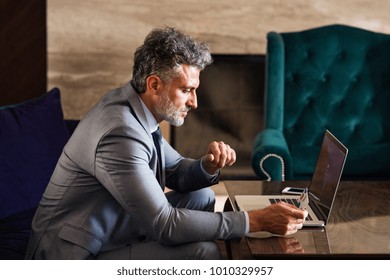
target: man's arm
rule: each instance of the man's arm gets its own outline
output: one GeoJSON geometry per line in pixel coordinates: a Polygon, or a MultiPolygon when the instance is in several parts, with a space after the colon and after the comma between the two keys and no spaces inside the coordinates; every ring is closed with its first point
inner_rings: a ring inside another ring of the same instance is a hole
{"type": "MultiPolygon", "coordinates": [[[[241,238],[245,233],[245,213],[234,212],[226,213],[214,213],[175,208],[170,205],[166,198],[149,165],[153,144],[151,139],[142,135],[137,135],[143,132],[134,131],[131,127],[120,127],[113,130],[102,139],[96,153],[96,175],[99,180],[121,206],[134,217],[141,226],[156,240],[163,244],[171,245],[220,239],[234,239],[241,238]]],[[[199,164],[187,163],[193,168],[197,168],[201,174],[201,169],[199,164]]],[[[205,176],[199,176],[196,182],[208,181],[205,176]]]]}
{"type": "Polygon", "coordinates": [[[284,235],[289,235],[294,233],[298,230],[302,228],[304,221],[308,214],[309,213],[305,210],[300,209],[288,203],[280,202],[281,203],[274,204],[262,209],[250,211],[248,212],[249,222],[249,232],[267,231],[275,234],[284,235]]]}
{"type": "Polygon", "coordinates": [[[214,184],[218,183],[219,179],[219,173],[210,175],[202,169],[201,163],[201,159],[197,159],[185,158],[180,155],[171,145],[164,140],[165,169],[166,179],[166,186],[173,190],[184,192],[192,191],[207,187],[214,184]]]}
{"type": "Polygon", "coordinates": [[[231,166],[235,163],[236,159],[236,154],[234,150],[227,144],[222,141],[217,142],[215,141],[210,143],[205,156],[202,158],[202,162],[204,170],[211,174],[215,174],[222,168],[226,166],[231,166]]]}

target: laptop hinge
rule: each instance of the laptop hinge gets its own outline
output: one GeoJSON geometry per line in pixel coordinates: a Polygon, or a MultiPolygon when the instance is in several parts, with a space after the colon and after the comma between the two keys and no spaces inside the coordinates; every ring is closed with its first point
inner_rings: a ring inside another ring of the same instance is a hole
{"type": "Polygon", "coordinates": [[[327,220],[326,216],[325,214],[317,204],[316,202],[312,200],[313,201],[309,201],[309,204],[313,211],[315,213],[319,220],[321,220],[325,222],[326,224],[327,220]]]}

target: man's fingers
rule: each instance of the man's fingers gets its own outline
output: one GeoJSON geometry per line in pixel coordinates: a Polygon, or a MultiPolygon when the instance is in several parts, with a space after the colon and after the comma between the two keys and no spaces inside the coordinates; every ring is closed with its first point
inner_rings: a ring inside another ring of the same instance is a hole
{"type": "Polygon", "coordinates": [[[308,215],[308,214],[307,210],[302,209],[298,208],[295,206],[291,204],[284,202],[277,203],[288,209],[289,215],[296,219],[300,219],[305,220],[308,215]]]}
{"type": "Polygon", "coordinates": [[[229,149],[229,159],[227,163],[228,166],[230,166],[234,164],[236,160],[236,155],[235,150],[231,148],[228,145],[229,149]]]}
{"type": "Polygon", "coordinates": [[[208,154],[205,158],[206,161],[211,164],[214,160],[214,155],[212,154],[208,154]]]}
{"type": "Polygon", "coordinates": [[[212,162],[212,164],[221,168],[222,168],[227,165],[230,166],[236,161],[236,155],[234,149],[233,149],[222,141],[217,142],[215,141],[211,143],[210,142],[208,154],[209,153],[214,155],[214,158],[212,162]]]}

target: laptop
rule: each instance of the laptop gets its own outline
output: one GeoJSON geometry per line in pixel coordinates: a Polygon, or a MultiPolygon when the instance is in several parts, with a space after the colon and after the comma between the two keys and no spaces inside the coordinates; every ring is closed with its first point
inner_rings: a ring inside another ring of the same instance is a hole
{"type": "MultiPolygon", "coordinates": [[[[307,208],[308,214],[303,226],[320,227],[325,226],[329,218],[340,180],[347,156],[348,150],[330,131],[326,130],[323,138],[322,143],[310,184],[308,188],[309,203],[307,208]]],[[[242,211],[248,211],[263,208],[271,204],[279,201],[283,201],[299,206],[299,196],[295,195],[236,195],[235,197],[238,208],[242,211]]]]}

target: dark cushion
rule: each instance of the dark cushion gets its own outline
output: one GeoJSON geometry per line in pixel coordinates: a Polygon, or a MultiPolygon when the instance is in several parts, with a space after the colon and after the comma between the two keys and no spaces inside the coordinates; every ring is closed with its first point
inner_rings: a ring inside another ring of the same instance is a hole
{"type": "Polygon", "coordinates": [[[31,230],[31,222],[36,210],[35,206],[34,208],[28,209],[2,219],[0,219],[0,260],[13,260],[24,259],[25,253],[27,246],[31,230]]]}
{"type": "Polygon", "coordinates": [[[60,92],[58,88],[54,88],[49,92],[38,98],[14,105],[0,108],[0,220],[6,217],[37,206],[46,187],[63,148],[69,137],[69,133],[64,123],[60,97],[60,92]]]}

